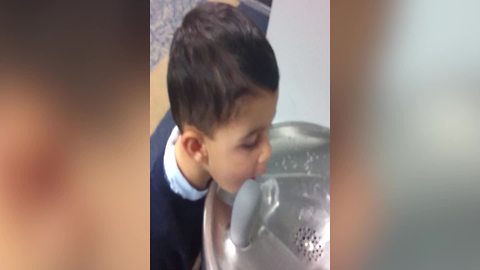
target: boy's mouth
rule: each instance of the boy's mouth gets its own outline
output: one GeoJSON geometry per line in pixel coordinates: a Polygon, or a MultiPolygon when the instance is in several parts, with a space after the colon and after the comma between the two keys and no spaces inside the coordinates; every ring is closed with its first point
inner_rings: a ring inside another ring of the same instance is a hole
{"type": "Polygon", "coordinates": [[[258,168],[254,174],[252,175],[251,179],[256,180],[257,177],[265,173],[266,171],[266,167],[260,167],[262,168],[258,168]]]}

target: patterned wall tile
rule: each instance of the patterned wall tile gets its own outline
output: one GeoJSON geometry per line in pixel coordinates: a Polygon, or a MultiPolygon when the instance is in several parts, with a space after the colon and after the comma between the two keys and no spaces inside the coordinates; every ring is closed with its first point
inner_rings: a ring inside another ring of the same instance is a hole
{"type": "Polygon", "coordinates": [[[150,67],[151,71],[153,68],[164,55],[168,54],[169,47],[175,30],[181,23],[183,16],[199,2],[203,2],[206,0],[150,0],[150,67]]]}

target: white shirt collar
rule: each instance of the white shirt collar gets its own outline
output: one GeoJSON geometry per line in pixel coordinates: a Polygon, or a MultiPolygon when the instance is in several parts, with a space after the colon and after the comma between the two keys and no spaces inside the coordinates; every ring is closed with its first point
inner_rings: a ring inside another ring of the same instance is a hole
{"type": "Polygon", "coordinates": [[[205,196],[208,190],[208,189],[200,191],[194,188],[187,180],[180,170],[177,163],[175,153],[175,144],[177,139],[179,135],[179,130],[177,126],[175,126],[170,135],[165,148],[164,159],[164,165],[166,177],[172,191],[184,198],[190,200],[194,201],[199,199],[205,196]]]}

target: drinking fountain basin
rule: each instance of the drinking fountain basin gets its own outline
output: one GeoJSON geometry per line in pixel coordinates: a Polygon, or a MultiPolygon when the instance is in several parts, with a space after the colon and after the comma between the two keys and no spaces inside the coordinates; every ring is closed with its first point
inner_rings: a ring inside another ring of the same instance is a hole
{"type": "Polygon", "coordinates": [[[320,270],[329,269],[330,249],[330,157],[329,129],[313,124],[302,122],[286,122],[273,125],[270,134],[270,140],[272,147],[272,156],[269,162],[267,173],[254,180],[247,181],[236,195],[229,194],[213,183],[209,189],[205,204],[203,234],[203,268],[208,270],[261,269],[310,269],[320,270]]]}

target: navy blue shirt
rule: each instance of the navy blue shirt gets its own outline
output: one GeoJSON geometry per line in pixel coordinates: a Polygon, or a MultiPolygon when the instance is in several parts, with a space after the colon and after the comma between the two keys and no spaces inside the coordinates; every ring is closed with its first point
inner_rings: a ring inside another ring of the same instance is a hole
{"type": "Polygon", "coordinates": [[[191,270],[196,259],[200,252],[202,244],[202,228],[203,218],[204,198],[194,201],[185,199],[172,191],[166,178],[164,163],[164,152],[169,137],[175,125],[170,111],[168,111],[153,134],[150,139],[150,214],[150,269],[155,270],[181,270],[186,269],[191,270]]]}

